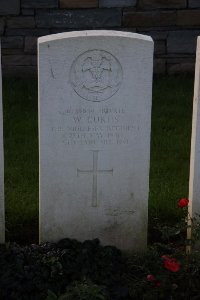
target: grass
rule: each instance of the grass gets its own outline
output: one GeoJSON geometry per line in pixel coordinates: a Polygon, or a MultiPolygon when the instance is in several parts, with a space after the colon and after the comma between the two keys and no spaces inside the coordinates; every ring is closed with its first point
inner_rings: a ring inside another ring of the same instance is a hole
{"type": "MultiPolygon", "coordinates": [[[[5,190],[6,212],[6,237],[7,241],[28,242],[37,242],[38,238],[38,153],[37,96],[37,83],[33,81],[13,81],[8,80],[3,82],[4,106],[4,134],[5,156],[5,190]]],[[[177,201],[180,197],[187,197],[188,193],[189,163],[192,108],[193,78],[183,77],[160,78],[154,81],[152,119],[151,158],[150,183],[150,223],[158,217],[161,221],[168,221],[172,222],[178,218],[177,201]]]]}
{"type": "Polygon", "coordinates": [[[177,202],[179,198],[188,196],[189,174],[190,145],[191,139],[192,110],[193,88],[194,82],[193,78],[181,77],[172,78],[163,78],[155,81],[153,92],[152,125],[151,150],[150,190],[150,216],[159,218],[162,222],[166,220],[173,222],[179,215],[177,208],[177,202]]]}
{"type": "Polygon", "coordinates": [[[38,152],[37,105],[37,85],[35,82],[13,81],[7,81],[3,83],[4,88],[3,92],[4,96],[4,136],[5,158],[5,195],[6,217],[6,240],[17,241],[21,242],[26,241],[37,241],[38,237],[38,152]]]}

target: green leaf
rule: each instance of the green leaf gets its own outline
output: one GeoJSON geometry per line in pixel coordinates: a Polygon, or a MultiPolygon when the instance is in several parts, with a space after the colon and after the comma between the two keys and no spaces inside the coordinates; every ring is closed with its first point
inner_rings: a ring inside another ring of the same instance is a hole
{"type": "Polygon", "coordinates": [[[50,290],[48,290],[48,295],[46,299],[44,300],[57,300],[58,299],[56,295],[57,294],[55,294],[50,290]]]}

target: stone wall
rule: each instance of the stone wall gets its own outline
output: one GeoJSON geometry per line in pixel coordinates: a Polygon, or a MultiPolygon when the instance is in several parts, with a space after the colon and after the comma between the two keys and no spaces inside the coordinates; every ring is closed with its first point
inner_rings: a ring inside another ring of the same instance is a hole
{"type": "Polygon", "coordinates": [[[195,53],[197,36],[200,35],[200,0],[20,0],[0,0],[0,32],[2,43],[2,63],[4,76],[31,76],[37,74],[37,60],[36,56],[37,46],[37,37],[41,36],[65,31],[89,29],[106,29],[123,30],[151,35],[155,42],[155,67],[154,69],[156,74],[172,74],[184,72],[194,72],[195,53]]]}

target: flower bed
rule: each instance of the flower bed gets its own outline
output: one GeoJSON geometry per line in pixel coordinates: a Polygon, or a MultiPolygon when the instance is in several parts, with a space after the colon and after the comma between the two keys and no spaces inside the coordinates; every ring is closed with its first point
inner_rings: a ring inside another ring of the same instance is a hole
{"type": "MultiPolygon", "coordinates": [[[[158,226],[161,236],[160,240],[151,245],[145,253],[134,253],[128,256],[121,253],[117,248],[110,246],[102,247],[97,239],[81,243],[75,240],[65,239],[57,243],[47,243],[40,245],[32,245],[22,247],[16,244],[6,245],[1,245],[0,250],[0,300],[14,300],[18,299],[23,300],[53,300],[57,299],[62,300],[100,300],[163,299],[177,300],[182,299],[188,299],[192,300],[199,299],[200,291],[200,252],[194,249],[190,255],[185,252],[185,246],[182,240],[186,231],[182,229],[187,227],[186,221],[188,200],[184,198],[178,202],[178,206],[183,210],[183,219],[179,226],[168,227],[168,237],[166,234],[166,226],[158,226]]],[[[199,226],[195,226],[194,233],[198,233],[199,226]]]]}

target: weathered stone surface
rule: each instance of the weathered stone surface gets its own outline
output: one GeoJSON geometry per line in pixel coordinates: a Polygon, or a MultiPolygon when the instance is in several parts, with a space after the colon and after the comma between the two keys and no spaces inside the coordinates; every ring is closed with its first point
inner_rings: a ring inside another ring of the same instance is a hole
{"type": "Polygon", "coordinates": [[[20,0],[0,0],[0,15],[18,15],[20,12],[20,0]]]}
{"type": "Polygon", "coordinates": [[[166,60],[164,59],[160,59],[156,58],[155,60],[154,58],[154,74],[165,74],[166,72],[166,60]]]}
{"type": "Polygon", "coordinates": [[[5,23],[4,19],[0,18],[0,35],[3,35],[4,31],[5,23]]]}
{"type": "Polygon", "coordinates": [[[13,37],[2,37],[1,42],[2,40],[2,48],[16,49],[23,48],[24,40],[24,38],[20,36],[17,36],[13,37]]]}
{"type": "Polygon", "coordinates": [[[8,19],[7,22],[7,27],[10,28],[16,28],[14,29],[23,28],[34,28],[35,26],[35,22],[34,17],[28,16],[22,16],[18,17],[13,17],[8,19]]]}
{"type": "Polygon", "coordinates": [[[189,3],[188,4],[190,8],[200,8],[200,1],[198,0],[189,0],[189,3]]]}
{"type": "Polygon", "coordinates": [[[200,10],[179,10],[181,11],[177,11],[177,25],[181,25],[185,26],[190,25],[188,26],[196,25],[200,25],[200,10]]]}
{"type": "Polygon", "coordinates": [[[187,0],[139,0],[139,7],[142,9],[155,9],[164,8],[168,9],[169,8],[186,8],[187,4],[187,0]]]}
{"type": "Polygon", "coordinates": [[[52,27],[57,28],[62,27],[78,29],[79,28],[97,28],[106,26],[109,27],[116,27],[121,25],[121,10],[113,8],[114,9],[95,9],[91,10],[87,9],[81,10],[48,10],[46,11],[42,10],[38,10],[36,14],[36,21],[37,27],[50,28],[52,27]]]}
{"type": "Polygon", "coordinates": [[[22,8],[57,8],[58,6],[58,0],[21,0],[21,4],[22,8]]]}
{"type": "Polygon", "coordinates": [[[123,25],[128,27],[132,27],[136,26],[137,27],[156,26],[164,26],[175,25],[176,21],[176,12],[172,11],[163,11],[143,12],[139,12],[131,11],[129,12],[124,12],[123,17],[123,25]]]}
{"type": "Polygon", "coordinates": [[[166,52],[166,42],[163,40],[158,40],[156,41],[155,42],[155,54],[165,54],[166,52]]]}
{"type": "Polygon", "coordinates": [[[99,7],[126,7],[135,6],[137,4],[137,0],[99,0],[99,7]]]}
{"type": "Polygon", "coordinates": [[[9,36],[21,36],[19,35],[24,36],[42,36],[47,35],[51,32],[50,31],[49,29],[41,29],[35,28],[33,29],[6,29],[6,35],[9,36]]]}
{"type": "Polygon", "coordinates": [[[123,250],[145,249],[147,241],[147,225],[149,165],[151,110],[153,43],[151,38],[136,34],[114,31],[96,31],[92,30],[59,34],[39,39],[39,67],[40,157],[40,241],[56,241],[64,237],[75,238],[82,241],[88,239],[99,238],[103,245],[114,245],[123,250]]]}
{"type": "Polygon", "coordinates": [[[25,66],[32,65],[32,63],[33,59],[31,55],[4,55],[6,56],[2,56],[2,65],[8,65],[13,66],[11,65],[18,66],[25,66]]]}
{"type": "Polygon", "coordinates": [[[98,0],[59,0],[60,4],[60,7],[63,8],[93,8],[98,7],[98,0]]]}
{"type": "Polygon", "coordinates": [[[27,53],[35,54],[37,51],[37,37],[33,36],[26,36],[25,39],[25,44],[24,51],[27,53]]]}
{"type": "Polygon", "coordinates": [[[0,244],[6,243],[5,242],[5,213],[4,194],[4,157],[3,138],[3,121],[2,102],[2,83],[1,64],[1,43],[0,46],[0,244]]]}
{"type": "MultiPolygon", "coordinates": [[[[53,34],[65,32],[70,32],[71,30],[72,29],[60,28],[54,28],[56,29],[52,28],[54,29],[50,29],[51,34],[53,34]]],[[[120,28],[115,28],[115,31],[122,31],[135,33],[136,32],[136,28],[124,28],[118,27],[120,28]]]]}
{"type": "Polygon", "coordinates": [[[23,78],[21,79],[28,78],[36,78],[37,76],[37,67],[35,66],[3,66],[2,69],[3,77],[6,78],[23,78]]]}
{"type": "Polygon", "coordinates": [[[25,8],[21,10],[22,14],[23,15],[29,16],[27,15],[32,16],[34,15],[34,9],[27,9],[25,8]]]}
{"type": "Polygon", "coordinates": [[[195,217],[200,214],[200,201],[199,197],[200,191],[200,184],[199,186],[200,179],[200,37],[198,37],[197,48],[196,58],[195,79],[194,93],[193,104],[193,109],[192,132],[191,144],[190,167],[190,171],[189,190],[190,208],[189,206],[191,217],[195,217]]]}
{"type": "Polygon", "coordinates": [[[189,31],[178,31],[170,32],[167,41],[167,52],[170,53],[176,53],[183,54],[181,53],[190,54],[195,54],[196,49],[196,45],[197,37],[199,33],[199,31],[192,31],[187,30],[189,31]]]}

